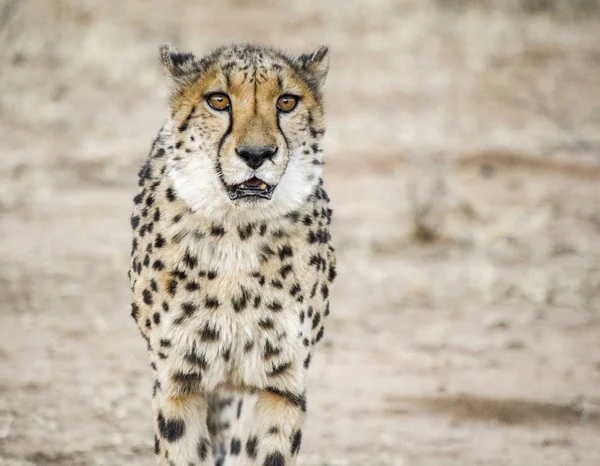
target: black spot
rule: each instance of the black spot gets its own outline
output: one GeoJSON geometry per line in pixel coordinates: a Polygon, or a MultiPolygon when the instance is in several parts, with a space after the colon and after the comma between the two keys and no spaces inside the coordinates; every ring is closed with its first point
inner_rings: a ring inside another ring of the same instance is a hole
{"type": "Polygon", "coordinates": [[[200,368],[201,369],[206,370],[208,367],[208,363],[206,360],[205,356],[202,354],[199,355],[194,352],[195,347],[194,349],[193,347],[192,352],[187,353],[184,357],[187,362],[200,368]]]}
{"type": "Polygon", "coordinates": [[[266,305],[267,308],[274,312],[278,312],[282,310],[283,308],[282,304],[278,301],[274,301],[266,305]]]}
{"type": "Polygon", "coordinates": [[[226,232],[223,226],[214,224],[210,227],[209,231],[210,235],[216,237],[220,237],[225,236],[226,232]]]}
{"type": "Polygon", "coordinates": [[[283,285],[281,281],[276,279],[275,279],[271,281],[271,284],[274,288],[281,289],[283,288],[283,285]]]}
{"type": "Polygon", "coordinates": [[[327,299],[329,295],[329,290],[328,286],[324,283],[321,287],[321,292],[324,299],[327,299]]]}
{"type": "Polygon", "coordinates": [[[247,341],[244,346],[244,351],[247,353],[252,350],[252,349],[254,346],[254,342],[252,341],[247,341]]]}
{"type": "Polygon", "coordinates": [[[159,410],[157,420],[160,434],[170,442],[173,442],[179,439],[184,435],[185,431],[185,424],[182,419],[174,418],[166,420],[163,415],[159,410]]]}
{"type": "Polygon", "coordinates": [[[149,179],[151,178],[152,174],[149,160],[146,160],[146,161],[138,173],[138,184],[140,187],[144,185],[144,180],[149,179]]]}
{"type": "Polygon", "coordinates": [[[301,287],[300,287],[299,283],[295,283],[290,289],[290,295],[294,297],[301,291],[301,287]]]}
{"type": "Polygon", "coordinates": [[[190,292],[196,291],[200,289],[200,285],[196,282],[195,281],[191,281],[186,284],[186,290],[190,292]]]}
{"type": "Polygon", "coordinates": [[[335,279],[337,275],[337,271],[335,266],[334,265],[330,265],[329,271],[328,274],[328,280],[332,283],[335,279]]]}
{"type": "Polygon", "coordinates": [[[243,404],[243,400],[241,398],[238,403],[237,409],[237,413],[236,418],[239,419],[240,419],[242,411],[243,404]]]}
{"type": "Polygon", "coordinates": [[[198,443],[197,446],[197,453],[200,460],[203,461],[207,458],[209,451],[210,446],[210,442],[209,440],[205,438],[201,438],[198,443]]]}
{"type": "Polygon", "coordinates": [[[254,224],[248,224],[244,227],[240,226],[238,228],[238,233],[240,237],[241,240],[245,240],[249,238],[252,235],[254,227],[254,224]]]}
{"type": "Polygon", "coordinates": [[[283,260],[288,257],[292,257],[293,255],[293,250],[291,246],[289,245],[285,245],[279,249],[279,256],[281,260],[283,260]]]}
{"type": "Polygon", "coordinates": [[[213,309],[214,309],[218,308],[220,304],[217,298],[215,297],[208,297],[207,295],[205,302],[205,304],[206,308],[213,309]]]}
{"type": "Polygon", "coordinates": [[[197,310],[197,306],[194,303],[190,302],[186,302],[181,305],[181,308],[185,316],[190,316],[194,314],[197,310]]]}
{"type": "Polygon", "coordinates": [[[240,287],[241,291],[240,296],[232,298],[231,302],[235,312],[240,312],[244,310],[247,306],[250,296],[248,291],[243,287],[240,287]]]}
{"type": "Polygon", "coordinates": [[[157,392],[161,390],[161,385],[159,381],[157,380],[155,380],[153,386],[153,391],[152,395],[153,397],[156,396],[157,392]]]}
{"type": "Polygon", "coordinates": [[[158,291],[158,287],[157,283],[155,279],[151,279],[150,284],[151,288],[153,292],[157,292],[158,291]]]}
{"type": "Polygon", "coordinates": [[[323,338],[324,334],[324,327],[322,326],[318,332],[316,336],[315,341],[318,342],[323,338]]]}
{"type": "Polygon", "coordinates": [[[286,216],[286,218],[289,218],[293,223],[297,223],[299,221],[300,215],[298,212],[294,211],[289,213],[286,216]]]}
{"type": "Polygon", "coordinates": [[[165,239],[160,235],[162,234],[158,233],[155,240],[154,245],[157,248],[162,248],[165,244],[165,239]]]}
{"type": "Polygon", "coordinates": [[[182,141],[178,141],[175,145],[175,148],[178,149],[182,147],[183,143],[182,141]]]}
{"type": "Polygon", "coordinates": [[[172,187],[168,187],[166,191],[166,197],[168,201],[172,202],[176,200],[177,198],[174,191],[172,187]]]}
{"type": "Polygon", "coordinates": [[[286,466],[284,456],[279,452],[274,452],[269,454],[266,458],[264,463],[263,466],[286,466]]]}
{"type": "Polygon", "coordinates": [[[312,321],[312,329],[316,329],[319,324],[321,320],[321,316],[319,312],[315,313],[313,318],[312,321]]]}
{"type": "Polygon", "coordinates": [[[165,266],[163,262],[159,260],[155,260],[152,266],[153,269],[156,270],[162,270],[166,267],[165,266]]]}
{"type": "Polygon", "coordinates": [[[258,448],[258,439],[256,436],[252,436],[247,440],[246,447],[246,452],[249,457],[253,459],[257,458],[258,448]]]}
{"type": "Polygon", "coordinates": [[[143,264],[146,268],[148,266],[150,262],[150,258],[148,254],[146,254],[143,260],[143,264]]]}
{"type": "Polygon", "coordinates": [[[144,191],[142,191],[135,196],[133,200],[134,204],[138,205],[139,204],[142,202],[144,194],[144,191]]]}
{"type": "Polygon", "coordinates": [[[310,294],[310,298],[314,298],[315,294],[316,296],[317,285],[318,287],[318,282],[315,282],[312,289],[310,294]]]}
{"type": "Polygon", "coordinates": [[[241,442],[239,438],[233,437],[231,441],[230,450],[231,454],[238,456],[241,451],[241,442]]]}
{"type": "Polygon", "coordinates": [[[161,352],[157,352],[158,356],[161,360],[167,359],[167,355],[161,352]]]}
{"type": "Polygon", "coordinates": [[[312,222],[312,218],[308,215],[306,215],[303,219],[303,224],[307,226],[311,226],[313,221],[312,222]]]}
{"type": "Polygon", "coordinates": [[[182,215],[180,214],[178,214],[174,216],[172,220],[174,222],[172,223],[177,223],[182,219],[182,215]]]}
{"type": "Polygon", "coordinates": [[[310,346],[310,340],[309,342],[308,338],[304,338],[303,341],[303,345],[307,347],[310,346]]]}
{"type": "Polygon", "coordinates": [[[311,361],[311,355],[309,354],[304,361],[303,364],[306,369],[308,369],[311,361]]]}
{"type": "Polygon", "coordinates": [[[157,456],[160,452],[160,443],[158,438],[155,434],[154,439],[154,451],[157,456]]]}
{"type": "Polygon", "coordinates": [[[187,122],[183,122],[178,128],[179,132],[183,132],[187,130],[188,125],[187,122]]]}
{"type": "Polygon", "coordinates": [[[158,313],[154,313],[153,316],[153,321],[155,325],[161,324],[160,323],[160,314],[158,313]]]}
{"type": "Polygon", "coordinates": [[[266,360],[281,353],[281,349],[278,348],[273,346],[272,345],[268,339],[266,342],[264,351],[263,356],[266,360]]]}
{"type": "Polygon", "coordinates": [[[148,207],[152,206],[154,202],[154,197],[150,195],[146,198],[146,202],[145,202],[148,207]]]}
{"type": "Polygon", "coordinates": [[[223,358],[227,363],[230,359],[231,353],[231,347],[228,347],[223,353],[223,358]]]}
{"type": "Polygon", "coordinates": [[[167,339],[161,339],[160,342],[160,346],[163,347],[170,347],[171,345],[171,341],[167,339]]]}
{"type": "Polygon", "coordinates": [[[160,220],[160,210],[157,208],[155,211],[153,218],[154,221],[157,222],[160,220]]]}
{"type": "Polygon", "coordinates": [[[267,373],[267,376],[272,377],[279,375],[285,372],[291,367],[291,363],[290,362],[286,362],[278,365],[273,366],[270,372],[267,373]]]}
{"type": "Polygon", "coordinates": [[[267,432],[269,434],[274,435],[279,433],[279,427],[277,426],[271,426],[267,432]]]}
{"type": "Polygon", "coordinates": [[[131,306],[131,315],[133,318],[133,319],[137,321],[139,317],[139,308],[136,303],[132,303],[131,306]]]}
{"type": "Polygon", "coordinates": [[[167,290],[170,295],[173,296],[175,295],[177,288],[177,284],[178,284],[176,280],[170,280],[167,284],[167,290]]]}
{"type": "Polygon", "coordinates": [[[266,223],[261,223],[259,230],[259,232],[260,236],[264,236],[267,230],[267,226],[266,223]]]}
{"type": "Polygon", "coordinates": [[[201,374],[199,373],[190,372],[186,373],[182,372],[176,372],[170,377],[178,386],[180,392],[185,393],[192,393],[198,391],[200,386],[201,380],[201,374]]]}
{"type": "Polygon", "coordinates": [[[171,275],[175,278],[179,279],[180,280],[185,280],[187,279],[187,275],[184,271],[178,270],[173,270],[175,271],[171,271],[171,275]]]}
{"type": "Polygon", "coordinates": [[[136,229],[138,226],[140,222],[140,217],[136,215],[133,215],[131,218],[131,225],[133,229],[136,229]]]}
{"type": "Polygon", "coordinates": [[[218,329],[213,328],[212,329],[208,323],[199,331],[200,336],[203,341],[215,341],[219,339],[220,335],[220,333],[218,329]]]}
{"type": "Polygon", "coordinates": [[[213,270],[212,271],[208,271],[207,276],[208,279],[211,280],[215,279],[217,276],[217,272],[213,270]]]}
{"type": "Polygon", "coordinates": [[[146,289],[144,289],[142,294],[144,303],[148,305],[152,305],[153,303],[153,299],[150,290],[146,289]]]}
{"type": "Polygon", "coordinates": [[[303,309],[300,313],[299,318],[301,324],[304,323],[305,317],[305,313],[303,309]]]}
{"type": "Polygon", "coordinates": [[[291,455],[295,455],[299,452],[301,444],[302,438],[302,432],[298,429],[292,436],[291,455]]]}
{"type": "Polygon", "coordinates": [[[164,311],[164,312],[168,312],[169,310],[169,306],[167,302],[163,301],[162,306],[162,307],[164,311]]]}
{"type": "Polygon", "coordinates": [[[286,264],[280,268],[279,273],[284,280],[293,270],[293,266],[290,264],[286,264]]]}
{"type": "Polygon", "coordinates": [[[269,319],[261,319],[260,321],[259,319],[258,325],[262,328],[267,330],[272,329],[274,328],[274,324],[273,320],[269,319]]]}
{"type": "Polygon", "coordinates": [[[259,295],[255,296],[253,306],[255,307],[253,308],[258,308],[260,305],[261,301],[261,297],[262,296],[259,295]]]}
{"type": "Polygon", "coordinates": [[[313,307],[311,306],[309,306],[307,314],[309,318],[312,318],[314,311],[313,307]]]}
{"type": "Polygon", "coordinates": [[[197,266],[198,262],[197,257],[191,254],[192,253],[188,250],[187,249],[183,259],[184,263],[191,269],[193,269],[197,266]]]}

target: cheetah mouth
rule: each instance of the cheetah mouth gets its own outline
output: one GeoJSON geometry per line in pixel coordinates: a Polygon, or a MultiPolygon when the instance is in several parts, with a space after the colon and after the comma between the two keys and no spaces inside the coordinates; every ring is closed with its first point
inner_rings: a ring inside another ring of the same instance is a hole
{"type": "Polygon", "coordinates": [[[270,200],[275,187],[266,183],[262,180],[256,177],[254,177],[239,184],[228,187],[228,194],[231,200],[235,200],[243,198],[258,198],[270,200]]]}

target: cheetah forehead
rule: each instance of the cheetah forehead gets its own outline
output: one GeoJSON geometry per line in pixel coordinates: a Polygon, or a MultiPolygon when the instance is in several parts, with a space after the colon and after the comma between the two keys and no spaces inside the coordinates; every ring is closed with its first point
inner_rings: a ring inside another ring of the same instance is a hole
{"type": "Polygon", "coordinates": [[[160,48],[160,56],[163,67],[171,76],[174,82],[173,103],[177,104],[177,97],[187,97],[205,89],[208,82],[218,82],[226,87],[234,83],[250,82],[254,85],[281,86],[284,79],[289,87],[296,88],[299,93],[309,94],[319,106],[322,99],[321,92],[328,70],[328,48],[322,46],[313,52],[294,57],[272,47],[243,44],[237,44],[221,47],[198,59],[191,53],[182,53],[167,45],[160,48]]]}

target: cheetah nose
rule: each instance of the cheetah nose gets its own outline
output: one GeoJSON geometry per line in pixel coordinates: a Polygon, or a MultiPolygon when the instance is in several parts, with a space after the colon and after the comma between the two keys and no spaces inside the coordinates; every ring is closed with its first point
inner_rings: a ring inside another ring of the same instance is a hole
{"type": "Polygon", "coordinates": [[[258,169],[267,159],[272,160],[278,150],[278,146],[244,146],[236,149],[236,153],[245,161],[248,166],[254,169],[258,169]]]}

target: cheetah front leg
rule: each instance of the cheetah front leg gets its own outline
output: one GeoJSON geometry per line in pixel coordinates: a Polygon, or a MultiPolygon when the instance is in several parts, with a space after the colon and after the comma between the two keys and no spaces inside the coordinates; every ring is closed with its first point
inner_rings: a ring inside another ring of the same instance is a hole
{"type": "Polygon", "coordinates": [[[176,397],[169,397],[164,393],[158,392],[153,400],[153,404],[155,416],[155,451],[158,456],[158,465],[163,466],[187,466],[191,465],[206,466],[214,466],[214,458],[207,425],[208,405],[206,397],[198,393],[183,395],[176,397]]]}
{"type": "Polygon", "coordinates": [[[293,394],[272,389],[259,392],[255,407],[251,433],[246,440],[244,449],[237,458],[236,465],[274,466],[294,466],[300,447],[302,435],[301,429],[304,422],[306,411],[305,394],[293,394]]]}

